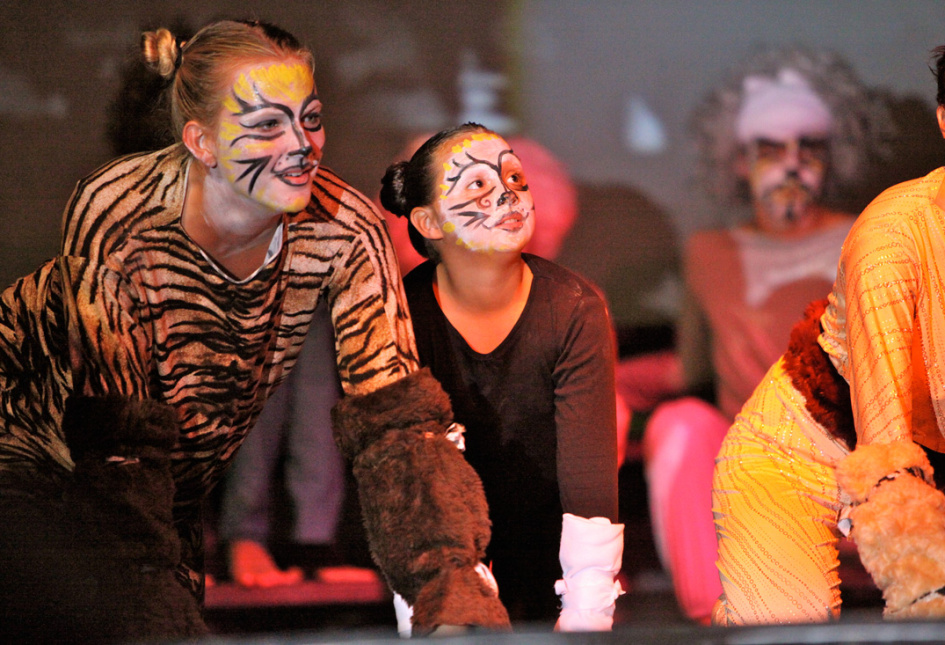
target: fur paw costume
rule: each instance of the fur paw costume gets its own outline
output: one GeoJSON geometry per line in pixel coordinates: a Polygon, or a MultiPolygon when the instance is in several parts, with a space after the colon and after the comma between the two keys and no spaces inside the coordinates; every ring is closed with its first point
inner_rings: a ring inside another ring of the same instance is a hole
{"type": "Polygon", "coordinates": [[[912,441],[860,446],[839,464],[836,477],[842,489],[852,500],[852,535],[864,565],[883,594],[886,604],[883,616],[893,619],[945,618],[945,495],[934,487],[931,466],[923,449],[912,441]]]}
{"type": "Polygon", "coordinates": [[[495,591],[476,570],[485,553],[491,534],[487,505],[479,477],[446,435],[453,418],[449,398],[426,368],[369,394],[341,399],[332,412],[336,440],[344,456],[352,461],[372,556],[392,589],[413,607],[413,634],[424,635],[441,625],[470,625],[496,629],[510,629],[509,618],[495,591]]]}
{"type": "Polygon", "coordinates": [[[153,401],[131,401],[123,397],[73,398],[67,404],[62,426],[76,467],[61,491],[41,491],[5,486],[0,493],[0,509],[6,521],[0,540],[0,633],[11,642],[68,642],[105,643],[190,637],[207,634],[195,597],[179,583],[174,573],[180,557],[180,541],[171,521],[174,487],[167,453],[177,440],[178,426],[169,407],[153,401]]]}

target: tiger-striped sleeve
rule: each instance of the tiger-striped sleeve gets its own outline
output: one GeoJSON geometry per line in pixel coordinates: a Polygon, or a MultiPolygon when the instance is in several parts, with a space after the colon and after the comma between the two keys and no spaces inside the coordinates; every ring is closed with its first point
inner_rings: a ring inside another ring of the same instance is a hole
{"type": "Polygon", "coordinates": [[[145,391],[146,340],[135,320],[132,299],[116,273],[101,270],[82,258],[59,257],[44,264],[33,273],[20,279],[4,292],[0,300],[0,398],[4,423],[0,429],[0,468],[53,480],[73,466],[61,429],[61,422],[66,400],[81,381],[90,393],[118,393],[141,397],[145,391]]]}
{"type": "Polygon", "coordinates": [[[32,273],[19,279],[0,295],[0,405],[2,409],[2,423],[0,427],[0,470],[6,475],[12,473],[30,477],[35,471],[51,481],[72,468],[72,462],[60,430],[60,420],[71,382],[71,375],[65,349],[67,344],[63,313],[60,263],[52,259],[32,273]]]}
{"type": "Polygon", "coordinates": [[[333,203],[336,209],[351,211],[342,220],[347,222],[346,233],[349,237],[337,258],[327,286],[327,294],[335,330],[339,372],[344,390],[349,395],[367,393],[394,381],[417,369],[418,365],[414,336],[395,253],[382,217],[371,202],[342,182],[333,174],[319,172],[324,181],[316,183],[315,198],[320,204],[333,203]]]}

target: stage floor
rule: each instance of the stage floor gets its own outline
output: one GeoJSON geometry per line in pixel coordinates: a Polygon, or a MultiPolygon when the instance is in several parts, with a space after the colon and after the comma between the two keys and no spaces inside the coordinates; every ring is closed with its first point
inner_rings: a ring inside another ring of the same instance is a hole
{"type": "MultiPolygon", "coordinates": [[[[219,584],[207,590],[206,619],[217,636],[263,638],[265,642],[321,641],[321,636],[339,637],[365,631],[381,639],[396,637],[394,613],[387,587],[380,580],[369,583],[330,583],[307,581],[298,585],[267,590],[249,590],[230,584],[219,584]]],[[[652,539],[641,463],[633,460],[620,470],[620,514],[625,526],[625,551],[622,581],[628,592],[617,601],[615,630],[634,632],[633,639],[618,642],[680,642],[676,638],[715,641],[710,630],[693,625],[678,609],[668,575],[661,568],[652,539]]],[[[858,562],[844,557],[842,565],[844,609],[842,622],[873,623],[881,621],[882,598],[858,562]]]]}

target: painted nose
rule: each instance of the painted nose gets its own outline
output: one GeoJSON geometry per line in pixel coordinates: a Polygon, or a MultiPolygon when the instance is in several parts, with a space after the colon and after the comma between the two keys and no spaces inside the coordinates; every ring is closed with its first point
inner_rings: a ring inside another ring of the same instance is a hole
{"type": "Polygon", "coordinates": [[[796,173],[800,166],[800,152],[799,147],[796,143],[788,146],[785,157],[785,165],[790,171],[796,173]]]}
{"type": "Polygon", "coordinates": [[[519,200],[518,196],[512,191],[506,191],[501,195],[497,201],[497,206],[504,206],[507,202],[511,206],[517,204],[519,200]]]}
{"type": "Polygon", "coordinates": [[[305,135],[304,131],[297,125],[293,125],[293,131],[299,144],[300,149],[289,154],[302,154],[306,156],[310,155],[312,151],[312,145],[308,138],[305,135]]]}

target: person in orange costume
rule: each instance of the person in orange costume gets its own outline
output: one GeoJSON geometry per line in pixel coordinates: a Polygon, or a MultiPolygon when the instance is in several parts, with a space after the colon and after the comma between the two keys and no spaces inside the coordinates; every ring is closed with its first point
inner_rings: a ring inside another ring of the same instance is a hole
{"type": "MultiPolygon", "coordinates": [[[[879,194],[860,215],[843,244],[836,281],[824,304],[811,308],[804,322],[797,327],[787,351],[769,370],[729,429],[718,455],[713,483],[713,505],[719,542],[719,565],[724,591],[713,618],[719,624],[814,622],[838,618],[841,608],[837,548],[839,537],[852,520],[854,538],[864,564],[884,593],[887,617],[942,616],[941,590],[945,584],[945,572],[940,555],[945,544],[945,500],[935,488],[945,465],[945,406],[940,396],[945,380],[940,364],[945,354],[942,261],[945,256],[945,168],[938,168],[925,176],[895,185],[879,194]]],[[[945,48],[938,48],[932,65],[937,81],[937,122],[945,137],[945,48]]]]}

